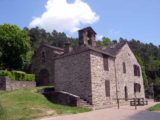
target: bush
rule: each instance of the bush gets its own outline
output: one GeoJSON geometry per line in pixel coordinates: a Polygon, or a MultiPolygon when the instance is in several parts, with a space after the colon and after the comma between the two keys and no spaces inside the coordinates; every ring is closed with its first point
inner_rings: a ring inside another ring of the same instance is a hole
{"type": "Polygon", "coordinates": [[[25,72],[19,71],[14,71],[0,70],[0,76],[6,76],[10,78],[12,80],[25,81],[35,81],[35,75],[33,74],[26,74],[25,72]]]}

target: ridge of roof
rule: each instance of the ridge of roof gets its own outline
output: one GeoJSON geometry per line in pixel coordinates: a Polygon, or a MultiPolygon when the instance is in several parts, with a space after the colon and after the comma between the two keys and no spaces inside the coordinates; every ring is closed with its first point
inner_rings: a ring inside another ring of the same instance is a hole
{"type": "Polygon", "coordinates": [[[103,54],[113,57],[115,57],[115,56],[106,51],[101,50],[101,49],[89,46],[87,46],[89,49],[103,54]]]}
{"type": "Polygon", "coordinates": [[[82,31],[90,29],[92,31],[96,34],[98,34],[93,30],[94,29],[90,26],[87,27],[79,30],[77,31],[82,31]]]}
{"type": "Polygon", "coordinates": [[[49,48],[58,50],[63,51],[65,50],[62,48],[57,47],[46,44],[43,44],[41,45],[49,48]]]}
{"type": "Polygon", "coordinates": [[[61,55],[54,59],[59,59],[65,57],[77,54],[91,50],[95,52],[97,52],[111,57],[115,58],[115,56],[111,55],[111,54],[101,50],[100,49],[89,46],[79,46],[78,48],[77,46],[74,50],[69,53],[65,53],[61,55]]]}
{"type": "Polygon", "coordinates": [[[121,42],[114,44],[112,44],[104,48],[100,48],[104,51],[107,52],[112,55],[115,56],[116,56],[124,45],[128,43],[124,41],[125,42],[121,42]]]}

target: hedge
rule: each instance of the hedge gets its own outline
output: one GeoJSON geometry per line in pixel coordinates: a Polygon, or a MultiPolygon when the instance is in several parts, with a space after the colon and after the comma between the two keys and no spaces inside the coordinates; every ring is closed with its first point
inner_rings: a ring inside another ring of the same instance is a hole
{"type": "Polygon", "coordinates": [[[24,72],[20,71],[14,71],[0,70],[0,76],[7,76],[8,77],[12,80],[25,81],[35,81],[35,75],[33,74],[28,74],[24,72]]]}

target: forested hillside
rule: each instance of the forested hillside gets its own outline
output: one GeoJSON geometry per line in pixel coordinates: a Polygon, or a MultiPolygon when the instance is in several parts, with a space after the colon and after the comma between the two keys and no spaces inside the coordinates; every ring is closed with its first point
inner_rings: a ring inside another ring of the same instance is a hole
{"type": "MultiPolygon", "coordinates": [[[[37,28],[39,27],[29,29],[27,27],[22,30],[20,30],[17,26],[13,25],[5,24],[4,25],[0,25],[0,43],[1,41],[0,48],[0,69],[6,69],[27,71],[29,70],[29,66],[31,63],[31,59],[30,59],[36,50],[42,43],[46,43],[55,46],[64,48],[64,43],[68,40],[70,40],[73,46],[79,45],[78,44],[78,38],[74,38],[68,37],[65,33],[54,30],[51,33],[47,32],[43,29],[37,28]],[[14,64],[16,60],[16,64],[14,66],[13,62],[14,64]],[[22,45],[26,47],[21,47],[22,45]],[[12,57],[15,56],[17,57],[12,57]]],[[[153,45],[152,43],[143,43],[138,40],[133,39],[131,40],[121,38],[118,40],[114,40],[115,43],[115,41],[119,41],[119,42],[123,41],[127,41],[130,47],[134,53],[142,67],[143,75],[145,86],[145,88],[148,88],[148,83],[154,82],[156,86],[160,86],[160,46],[153,45]]],[[[97,40],[97,46],[106,46],[110,44],[112,44],[113,41],[106,37],[103,37],[102,40],[97,40]]]]}
{"type": "MultiPolygon", "coordinates": [[[[128,42],[130,47],[136,56],[138,60],[142,67],[144,82],[145,80],[145,85],[146,89],[148,86],[148,82],[155,82],[156,85],[160,86],[160,47],[152,44],[153,43],[148,43],[150,44],[140,42],[140,40],[134,40],[136,39],[129,40],[121,38],[118,40],[113,40],[116,41],[126,41],[128,42]]],[[[64,33],[58,32],[54,30],[52,33],[49,33],[44,30],[37,27],[38,28],[33,28],[31,29],[25,28],[28,32],[29,37],[30,35],[31,45],[34,51],[35,50],[39,47],[41,43],[46,43],[59,47],[63,47],[65,41],[66,43],[66,40],[70,40],[73,46],[77,45],[78,43],[78,38],[76,38],[66,37],[68,36],[64,33]]],[[[112,42],[113,41],[106,37],[103,37],[102,40],[97,40],[97,46],[106,46],[112,43],[112,42]]]]}

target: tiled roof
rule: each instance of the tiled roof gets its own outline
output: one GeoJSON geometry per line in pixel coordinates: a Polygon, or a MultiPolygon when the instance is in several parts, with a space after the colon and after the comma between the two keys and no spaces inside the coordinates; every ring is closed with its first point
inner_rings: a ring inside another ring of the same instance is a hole
{"type": "Polygon", "coordinates": [[[91,28],[93,27],[88,27],[84,28],[78,31],[81,31],[90,30],[96,34],[96,32],[91,28]]]}
{"type": "Polygon", "coordinates": [[[61,55],[54,59],[57,59],[69,56],[77,54],[91,50],[92,51],[100,53],[111,57],[116,57],[114,56],[109,53],[102,50],[98,48],[96,48],[89,46],[77,46],[79,47],[75,47],[71,52],[67,53],[65,53],[61,55]]]}
{"type": "Polygon", "coordinates": [[[53,49],[60,50],[60,51],[64,51],[64,49],[57,47],[46,44],[43,44],[43,46],[53,49]]]}
{"type": "Polygon", "coordinates": [[[127,42],[120,42],[118,43],[112,44],[106,47],[101,47],[101,51],[102,49],[103,51],[108,53],[114,56],[116,56],[119,52],[121,49],[127,42]]]}

